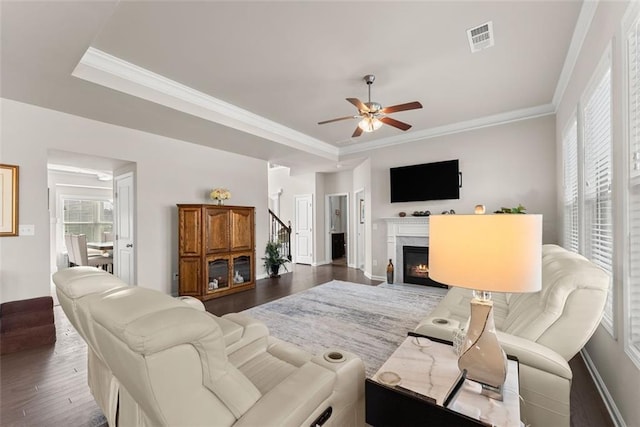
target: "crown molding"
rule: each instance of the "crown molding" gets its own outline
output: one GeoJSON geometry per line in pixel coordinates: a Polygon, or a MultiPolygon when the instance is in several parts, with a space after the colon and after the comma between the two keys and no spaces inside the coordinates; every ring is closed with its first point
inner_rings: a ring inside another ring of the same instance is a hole
{"type": "Polygon", "coordinates": [[[555,108],[551,103],[539,106],[517,110],[446,125],[400,135],[352,145],[340,148],[340,156],[351,154],[412,142],[434,138],[489,127],[550,115],[555,113],[555,108]]]}
{"type": "Polygon", "coordinates": [[[555,110],[557,110],[571,77],[581,49],[596,11],[599,4],[599,0],[587,0],[582,3],[581,10],[579,14],[571,41],[559,79],[552,100],[555,110]]]}
{"type": "Polygon", "coordinates": [[[89,47],[72,73],[76,77],[189,114],[297,149],[332,160],[338,160],[339,151],[337,147],[302,133],[189,87],[92,47],[89,47]]]}
{"type": "Polygon", "coordinates": [[[530,119],[555,113],[555,104],[549,104],[507,112],[381,139],[351,145],[339,148],[216,98],[94,48],[90,46],[72,73],[76,77],[189,114],[260,137],[315,155],[337,162],[341,156],[422,140],[523,120],[530,119]]]}

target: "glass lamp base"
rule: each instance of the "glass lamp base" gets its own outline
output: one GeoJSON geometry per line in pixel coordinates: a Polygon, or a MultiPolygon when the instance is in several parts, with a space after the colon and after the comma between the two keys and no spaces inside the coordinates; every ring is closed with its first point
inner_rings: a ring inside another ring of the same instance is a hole
{"type": "Polygon", "coordinates": [[[490,299],[478,298],[474,297],[471,302],[471,315],[463,351],[458,360],[459,370],[467,369],[467,378],[481,384],[483,388],[482,394],[497,400],[502,400],[502,387],[506,378],[507,361],[506,356],[499,343],[496,334],[493,316],[493,304],[490,299]]]}

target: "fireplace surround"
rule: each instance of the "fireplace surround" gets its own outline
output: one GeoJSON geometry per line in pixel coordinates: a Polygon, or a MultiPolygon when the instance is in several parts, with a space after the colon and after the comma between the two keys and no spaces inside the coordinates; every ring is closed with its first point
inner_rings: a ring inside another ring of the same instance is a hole
{"type": "MultiPolygon", "coordinates": [[[[395,270],[395,283],[410,283],[405,280],[403,264],[403,246],[425,247],[429,247],[429,217],[394,217],[392,218],[383,218],[387,225],[387,259],[392,259],[397,268],[395,270]]],[[[438,286],[445,286],[436,282],[431,281],[427,284],[438,286]]]]}

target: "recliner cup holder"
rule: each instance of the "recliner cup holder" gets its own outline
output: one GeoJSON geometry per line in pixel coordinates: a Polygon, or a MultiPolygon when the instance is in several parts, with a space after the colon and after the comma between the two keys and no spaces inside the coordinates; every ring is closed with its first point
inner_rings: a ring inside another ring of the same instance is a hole
{"type": "Polygon", "coordinates": [[[326,361],[333,363],[338,363],[342,362],[346,359],[344,355],[341,353],[337,351],[329,351],[323,354],[323,356],[326,361]]]}
{"type": "Polygon", "coordinates": [[[438,325],[444,325],[449,324],[449,320],[442,318],[436,318],[432,320],[432,323],[438,325]]]}

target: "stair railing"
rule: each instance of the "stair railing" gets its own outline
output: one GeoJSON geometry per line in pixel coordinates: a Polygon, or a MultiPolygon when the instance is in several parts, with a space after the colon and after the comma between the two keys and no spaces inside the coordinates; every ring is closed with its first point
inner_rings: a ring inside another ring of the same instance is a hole
{"type": "Polygon", "coordinates": [[[292,261],[291,250],[291,222],[287,225],[269,208],[270,230],[270,240],[280,244],[281,255],[292,261]]]}

